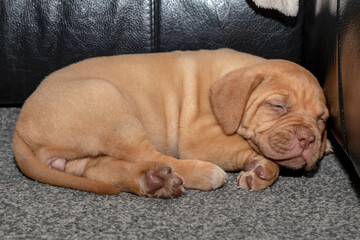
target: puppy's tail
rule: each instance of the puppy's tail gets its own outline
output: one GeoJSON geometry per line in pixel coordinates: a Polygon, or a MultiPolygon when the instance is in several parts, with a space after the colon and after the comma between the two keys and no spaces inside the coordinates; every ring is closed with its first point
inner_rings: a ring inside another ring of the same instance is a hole
{"type": "Polygon", "coordinates": [[[13,137],[13,149],[14,155],[19,167],[24,174],[30,178],[40,182],[58,186],[76,189],[95,193],[100,194],[110,194],[108,195],[117,194],[120,192],[119,188],[113,185],[84,178],[65,173],[54,169],[49,168],[42,163],[38,160],[33,152],[29,147],[23,140],[15,129],[13,137]]]}

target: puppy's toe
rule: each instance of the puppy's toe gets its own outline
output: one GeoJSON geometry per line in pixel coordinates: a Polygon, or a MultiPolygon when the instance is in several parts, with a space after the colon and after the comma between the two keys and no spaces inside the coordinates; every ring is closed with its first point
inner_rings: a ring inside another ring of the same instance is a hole
{"type": "Polygon", "coordinates": [[[184,182],[182,178],[178,175],[169,167],[164,165],[159,167],[155,169],[151,169],[145,172],[144,177],[143,191],[145,196],[155,198],[172,198],[180,196],[184,192],[184,188],[183,186],[184,182]]]}
{"type": "Polygon", "coordinates": [[[257,159],[248,163],[246,167],[245,166],[245,171],[240,172],[237,178],[238,187],[242,189],[253,191],[263,190],[271,185],[277,180],[279,173],[279,169],[278,165],[269,160],[263,159],[257,159]]]}

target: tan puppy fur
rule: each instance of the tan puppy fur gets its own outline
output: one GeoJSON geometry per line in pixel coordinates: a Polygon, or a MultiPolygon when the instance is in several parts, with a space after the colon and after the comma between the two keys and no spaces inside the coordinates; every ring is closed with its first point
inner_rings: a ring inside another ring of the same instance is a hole
{"type": "Polygon", "coordinates": [[[302,67],[284,60],[269,60],[227,49],[211,51],[180,52],[115,56],[90,59],[74,64],[55,72],[46,78],[24,104],[15,129],[13,146],[15,157],[22,172],[29,177],[41,182],[104,194],[114,194],[125,191],[148,197],[170,198],[179,196],[187,188],[207,191],[221,187],[226,181],[225,171],[245,170],[240,172],[237,182],[240,188],[258,190],[268,187],[278,179],[280,165],[296,169],[304,168],[309,171],[323,155],[326,140],[325,125],[328,115],[323,93],[315,77],[302,67]]]}

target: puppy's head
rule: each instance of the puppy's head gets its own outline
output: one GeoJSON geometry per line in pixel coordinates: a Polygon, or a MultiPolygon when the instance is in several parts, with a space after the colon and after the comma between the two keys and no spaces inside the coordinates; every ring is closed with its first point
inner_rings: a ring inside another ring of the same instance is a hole
{"type": "Polygon", "coordinates": [[[329,115],[322,90],[316,78],[308,71],[296,64],[282,60],[268,60],[258,64],[231,72],[220,79],[212,85],[210,99],[213,112],[218,122],[225,134],[229,135],[237,133],[246,139],[251,147],[258,153],[272,160],[281,165],[289,168],[311,170],[324,153],[326,138],[325,124],[329,115]]]}

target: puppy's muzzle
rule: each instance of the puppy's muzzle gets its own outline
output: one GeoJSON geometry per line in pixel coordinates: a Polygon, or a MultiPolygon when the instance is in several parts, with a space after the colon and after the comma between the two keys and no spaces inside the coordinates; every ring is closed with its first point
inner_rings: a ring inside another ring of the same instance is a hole
{"type": "Polygon", "coordinates": [[[270,137],[272,149],[277,153],[275,157],[271,159],[276,161],[279,165],[293,169],[301,169],[310,170],[314,167],[315,163],[313,154],[316,150],[315,142],[316,138],[313,130],[308,127],[302,126],[296,126],[291,130],[275,134],[270,137]]]}

